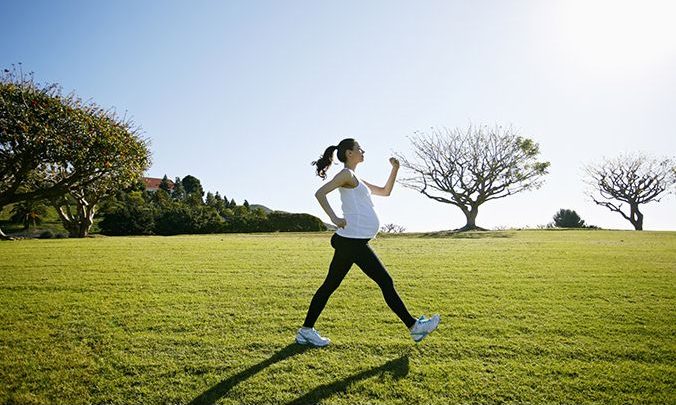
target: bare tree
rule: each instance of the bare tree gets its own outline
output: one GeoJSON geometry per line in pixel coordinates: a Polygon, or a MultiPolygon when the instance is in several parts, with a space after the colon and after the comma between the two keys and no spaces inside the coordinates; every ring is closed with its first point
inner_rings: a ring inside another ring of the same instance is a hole
{"type": "Polygon", "coordinates": [[[674,192],[676,181],[676,165],[673,159],[666,158],[658,159],[649,157],[641,154],[623,155],[614,159],[604,159],[601,163],[586,166],[586,183],[592,187],[589,195],[595,203],[620,214],[632,224],[636,230],[642,230],[644,217],[639,209],[639,205],[654,201],[659,202],[661,197],[674,192]],[[628,212],[622,211],[622,203],[626,203],[630,206],[628,212]],[[620,203],[612,203],[613,199],[620,203]]]}
{"type": "Polygon", "coordinates": [[[479,206],[491,200],[502,198],[524,191],[538,188],[542,183],[542,176],[548,173],[549,162],[538,162],[539,146],[532,140],[518,136],[516,131],[510,127],[497,126],[493,128],[483,126],[469,126],[466,130],[432,129],[430,133],[417,132],[410,138],[413,148],[414,157],[410,159],[398,153],[402,166],[413,172],[413,176],[399,181],[406,187],[417,190],[431,199],[456,206],[461,209],[466,218],[466,224],[459,231],[482,229],[475,224],[479,206]],[[446,197],[438,196],[438,192],[447,193],[446,197]]]}
{"type": "Polygon", "coordinates": [[[401,233],[405,232],[406,228],[397,224],[389,223],[382,226],[381,227],[381,232],[388,233],[401,233]]]}

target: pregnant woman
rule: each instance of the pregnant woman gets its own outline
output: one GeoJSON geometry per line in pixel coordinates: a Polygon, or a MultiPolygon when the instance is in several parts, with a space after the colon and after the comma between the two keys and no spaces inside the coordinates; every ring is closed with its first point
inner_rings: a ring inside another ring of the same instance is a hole
{"type": "Polygon", "coordinates": [[[338,229],[331,239],[331,244],[335,251],[327,276],[312,298],[303,327],[298,330],[296,337],[296,343],[320,347],[327,346],[331,340],[321,336],[313,327],[331,295],[339,286],[353,264],[357,264],[365,274],[377,283],[381,290],[387,304],[409,330],[413,341],[419,342],[438,327],[440,320],[439,314],[428,319],[423,316],[417,319],[411,316],[396,290],[392,278],[368,243],[378,233],[380,224],[370,195],[389,196],[394,185],[399,167],[399,161],[390,157],[392,168],[391,173],[384,187],[376,186],[358,178],[355,172],[358,164],[364,161],[364,151],[354,139],[343,139],[337,146],[328,147],[318,161],[314,162],[319,177],[326,180],[326,172],[333,162],[333,156],[336,151],[339,161],[344,163],[344,167],[335,177],[319,188],[315,195],[321,206],[338,229]],[[339,189],[342,205],[343,217],[338,217],[328,202],[326,195],[335,189],[339,189]]]}

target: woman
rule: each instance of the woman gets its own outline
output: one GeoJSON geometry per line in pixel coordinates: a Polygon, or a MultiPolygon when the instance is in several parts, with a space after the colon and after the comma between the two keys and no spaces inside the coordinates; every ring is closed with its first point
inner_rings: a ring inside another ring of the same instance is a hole
{"type": "Polygon", "coordinates": [[[344,162],[344,168],[334,178],[318,189],[315,195],[321,206],[338,229],[331,239],[331,244],[335,252],[326,278],[313,297],[303,327],[298,330],[296,337],[296,343],[322,347],[328,345],[330,340],[321,336],[314,328],[314,324],[324,308],[330,296],[338,287],[353,264],[357,264],[367,276],[374,280],[380,288],[387,304],[406,326],[415,342],[419,342],[426,336],[437,328],[440,318],[437,314],[428,320],[423,316],[416,320],[408,311],[396,291],[391,277],[368,243],[379,232],[379,221],[374,209],[370,194],[385,196],[389,196],[394,185],[400,162],[391,157],[392,170],[385,186],[379,187],[359,179],[355,173],[357,165],[364,161],[364,151],[354,139],[344,139],[336,146],[329,146],[319,160],[311,164],[316,165],[317,175],[326,180],[326,172],[333,162],[333,155],[336,150],[339,161],[344,162]],[[344,218],[338,217],[328,202],[326,195],[337,188],[340,192],[344,218]]]}

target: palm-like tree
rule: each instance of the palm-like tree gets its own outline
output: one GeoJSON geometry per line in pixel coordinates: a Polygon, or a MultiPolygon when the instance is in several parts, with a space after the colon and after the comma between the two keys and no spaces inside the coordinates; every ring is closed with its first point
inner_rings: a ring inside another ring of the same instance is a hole
{"type": "Polygon", "coordinates": [[[11,221],[17,223],[23,224],[25,230],[29,229],[30,225],[34,227],[42,222],[47,212],[47,205],[42,201],[36,201],[28,200],[15,204],[11,211],[11,221]]]}

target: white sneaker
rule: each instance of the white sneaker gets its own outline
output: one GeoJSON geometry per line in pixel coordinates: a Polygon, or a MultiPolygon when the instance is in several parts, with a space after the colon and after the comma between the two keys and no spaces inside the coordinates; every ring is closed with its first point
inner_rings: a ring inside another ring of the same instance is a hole
{"type": "Polygon", "coordinates": [[[323,347],[329,345],[330,339],[320,336],[318,332],[313,328],[300,328],[297,333],[296,338],[296,343],[303,345],[309,345],[317,347],[323,347]]]}
{"type": "Polygon", "coordinates": [[[423,315],[419,318],[411,329],[410,332],[412,338],[415,342],[419,342],[432,332],[437,328],[440,321],[440,315],[434,315],[430,319],[426,319],[423,315]]]}

